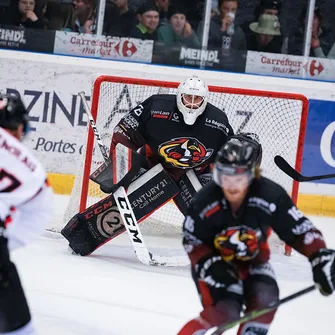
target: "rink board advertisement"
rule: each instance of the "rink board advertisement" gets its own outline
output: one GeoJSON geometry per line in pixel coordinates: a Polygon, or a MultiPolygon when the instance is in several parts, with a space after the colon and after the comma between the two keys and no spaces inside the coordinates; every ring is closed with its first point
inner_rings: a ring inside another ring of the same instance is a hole
{"type": "MultiPolygon", "coordinates": [[[[335,102],[310,99],[309,102],[309,111],[305,141],[302,174],[307,176],[311,176],[329,174],[333,174],[335,170],[335,102]]],[[[335,184],[335,178],[331,179],[319,180],[318,183],[331,184],[335,184]]]]}
{"type": "Polygon", "coordinates": [[[49,53],[53,53],[53,49],[55,37],[55,31],[47,30],[24,29],[17,27],[13,26],[9,28],[0,27],[0,49],[7,49],[20,50],[40,52],[49,53]]]}
{"type": "Polygon", "coordinates": [[[266,53],[262,52],[248,51],[247,55],[247,59],[245,72],[248,73],[269,75],[290,78],[303,78],[315,80],[329,80],[333,81],[334,79],[335,60],[323,58],[318,58],[298,56],[292,55],[282,54],[266,53]]]}
{"type": "Polygon", "coordinates": [[[124,38],[105,36],[99,36],[88,34],[82,34],[69,32],[57,31],[55,36],[54,53],[59,54],[75,56],[89,57],[114,60],[135,61],[145,63],[150,63],[152,58],[153,46],[153,41],[149,40],[143,40],[132,38],[124,38]]]}
{"type": "Polygon", "coordinates": [[[210,49],[204,50],[194,47],[189,47],[177,45],[165,45],[164,43],[155,41],[152,62],[151,63],[190,67],[195,67],[204,66],[205,69],[217,70],[221,70],[244,73],[246,64],[246,51],[232,50],[228,51],[229,54],[223,53],[221,49],[210,49]]]}

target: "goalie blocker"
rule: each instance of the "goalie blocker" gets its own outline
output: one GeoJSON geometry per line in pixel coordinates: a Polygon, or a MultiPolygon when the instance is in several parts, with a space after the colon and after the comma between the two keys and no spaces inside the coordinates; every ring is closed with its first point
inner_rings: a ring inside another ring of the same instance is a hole
{"type": "MultiPolygon", "coordinates": [[[[110,183],[107,188],[105,183],[101,184],[102,189],[115,190],[120,186],[128,187],[127,194],[131,207],[138,222],[142,221],[166,203],[173,199],[178,208],[184,215],[188,207],[193,196],[202,186],[193,170],[189,170],[175,182],[163,168],[160,163],[144,173],[143,165],[135,163],[131,168],[129,164],[128,172],[122,179],[120,176],[115,180],[120,180],[118,184],[112,186],[110,183]],[[135,176],[136,179],[130,183],[128,188],[129,181],[135,176]],[[135,171],[134,166],[141,171],[135,171]]],[[[122,218],[113,194],[110,195],[73,217],[62,230],[61,233],[69,242],[69,246],[74,252],[83,256],[90,254],[105,243],[126,231],[122,218]]],[[[112,171],[108,165],[101,169],[105,175],[106,170],[112,171]]],[[[101,181],[97,173],[93,173],[95,181],[101,181]]],[[[102,180],[106,181],[105,176],[102,180]]],[[[136,154],[135,157],[140,155],[136,154]]]]}

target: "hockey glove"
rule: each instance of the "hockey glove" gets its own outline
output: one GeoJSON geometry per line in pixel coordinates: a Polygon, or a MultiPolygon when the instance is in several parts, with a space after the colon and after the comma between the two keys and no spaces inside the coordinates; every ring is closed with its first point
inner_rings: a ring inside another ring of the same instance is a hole
{"type": "Polygon", "coordinates": [[[238,284],[239,280],[237,271],[234,265],[229,263],[225,262],[220,255],[211,255],[200,260],[196,266],[196,271],[198,278],[202,280],[207,283],[207,284],[216,288],[222,288],[227,287],[234,284],[238,284]]]}
{"type": "Polygon", "coordinates": [[[319,289],[321,293],[326,296],[330,295],[334,291],[335,277],[335,251],[328,249],[324,248],[321,249],[310,257],[309,260],[311,264],[313,273],[313,278],[316,285],[319,289]]]}

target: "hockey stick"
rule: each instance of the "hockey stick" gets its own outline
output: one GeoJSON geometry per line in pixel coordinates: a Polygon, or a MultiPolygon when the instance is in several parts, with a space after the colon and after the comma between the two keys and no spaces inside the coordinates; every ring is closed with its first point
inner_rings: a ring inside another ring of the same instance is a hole
{"type": "Polygon", "coordinates": [[[275,164],[285,173],[293,179],[299,182],[305,182],[309,181],[326,179],[335,177],[335,174],[331,174],[314,176],[304,176],[302,175],[291,166],[289,164],[283,157],[277,155],[274,159],[275,164]]]}
{"type": "Polygon", "coordinates": [[[285,303],[293,300],[297,298],[315,290],[317,286],[313,285],[308,287],[286,297],[282,299],[269,304],[267,307],[252,311],[237,319],[233,321],[211,328],[206,331],[204,335],[221,335],[225,331],[239,324],[248,322],[254,319],[270,312],[276,309],[280,306],[285,303]]]}
{"type": "Polygon", "coordinates": [[[80,97],[82,101],[85,113],[87,114],[90,124],[99,147],[102,155],[106,163],[108,161],[109,157],[107,153],[107,151],[101,139],[101,137],[99,133],[89,107],[87,101],[85,97],[85,93],[83,92],[79,92],[78,94],[80,97]]]}
{"type": "MultiPolygon", "coordinates": [[[[112,194],[115,200],[129,237],[133,246],[135,254],[141,263],[148,265],[180,266],[184,266],[189,265],[189,260],[187,256],[180,257],[170,256],[157,256],[150,253],[145,243],[136,218],[132,209],[126,192],[123,186],[121,186],[112,194]]],[[[83,103],[84,109],[87,114],[92,128],[105,162],[109,159],[106,149],[102,141],[94,120],[91,114],[90,109],[86,100],[84,92],[80,92],[79,95],[83,103]]],[[[119,176],[119,181],[123,176],[119,176]]],[[[118,144],[115,149],[118,150],[118,144]]]]}
{"type": "Polygon", "coordinates": [[[148,249],[146,245],[142,234],[140,230],[134,213],[132,209],[125,189],[121,186],[113,193],[117,206],[124,221],[126,229],[130,238],[137,257],[144,264],[154,266],[185,266],[189,264],[189,260],[187,256],[177,257],[179,256],[165,256],[153,255],[148,249]]]}

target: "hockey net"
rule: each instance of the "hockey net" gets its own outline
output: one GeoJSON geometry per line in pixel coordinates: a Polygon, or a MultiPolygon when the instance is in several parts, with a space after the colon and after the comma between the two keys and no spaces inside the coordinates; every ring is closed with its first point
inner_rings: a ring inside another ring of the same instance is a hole
{"type": "MultiPolygon", "coordinates": [[[[253,132],[258,134],[263,148],[263,158],[261,167],[264,175],[279,183],[290,193],[294,201],[297,201],[298,189],[298,183],[293,181],[277,168],[273,161],[274,155],[281,155],[300,172],[302,161],[303,147],[308,108],[308,100],[303,95],[223,87],[219,86],[210,86],[209,102],[221,109],[226,113],[235,133],[244,132],[253,132]]],[[[154,94],[175,94],[178,83],[174,82],[107,76],[101,76],[94,82],[91,111],[105,146],[109,149],[113,129],[120,119],[129,111],[144,100],[154,94]]],[[[64,216],[63,226],[75,214],[91,205],[106,196],[94,182],[90,181],[89,176],[94,171],[104,162],[91,128],[88,133],[86,150],[78,170],[69,203],[64,216]]],[[[154,213],[141,224],[145,234],[146,229],[158,234],[180,233],[183,217],[174,204],[169,202],[154,213]]],[[[105,227],[107,232],[109,227],[105,227]]]]}

